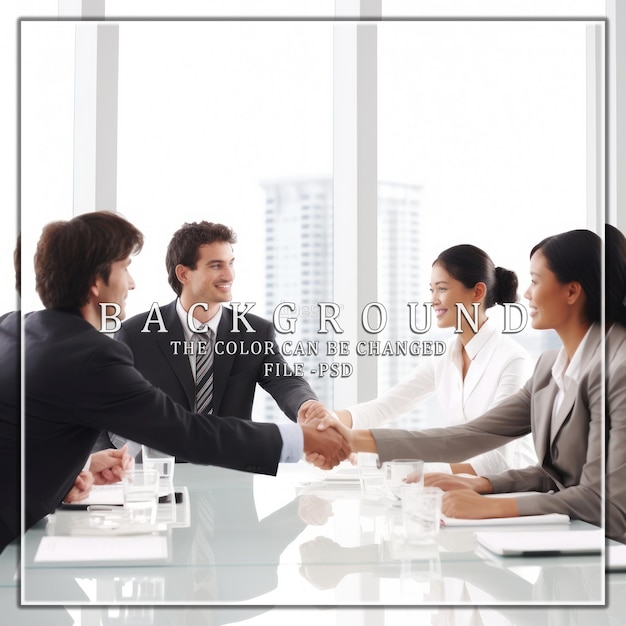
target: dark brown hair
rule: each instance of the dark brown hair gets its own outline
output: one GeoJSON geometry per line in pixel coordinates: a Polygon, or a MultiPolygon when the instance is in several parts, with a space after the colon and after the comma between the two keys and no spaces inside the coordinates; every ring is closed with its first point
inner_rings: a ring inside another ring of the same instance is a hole
{"type": "Polygon", "coordinates": [[[607,325],[618,322],[626,327],[626,236],[612,225],[606,224],[605,229],[605,315],[607,325]]]}
{"type": "Polygon", "coordinates": [[[36,249],[35,262],[36,290],[46,308],[75,310],[87,304],[89,297],[89,291],[96,278],[100,277],[108,284],[112,263],[123,260],[140,251],[143,245],[143,235],[136,227],[116,213],[105,211],[98,211],[79,215],[68,221],[52,222],[44,227],[36,249]]]}
{"type": "Polygon", "coordinates": [[[176,266],[180,264],[194,270],[199,257],[199,248],[203,245],[207,245],[217,242],[236,243],[237,239],[235,232],[223,224],[201,221],[202,222],[185,223],[179,230],[175,232],[168,246],[166,257],[166,266],[168,274],[168,282],[179,297],[182,292],[182,286],[176,275],[176,266]]]}

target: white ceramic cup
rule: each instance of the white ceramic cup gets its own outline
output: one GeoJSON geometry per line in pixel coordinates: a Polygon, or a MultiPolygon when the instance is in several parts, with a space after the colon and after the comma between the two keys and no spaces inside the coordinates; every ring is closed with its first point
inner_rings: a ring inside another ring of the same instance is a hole
{"type": "Polygon", "coordinates": [[[403,486],[407,484],[406,480],[410,475],[414,483],[423,487],[423,477],[424,461],[416,459],[395,459],[384,464],[384,475],[385,485],[396,497],[401,498],[401,493],[403,486]]]}

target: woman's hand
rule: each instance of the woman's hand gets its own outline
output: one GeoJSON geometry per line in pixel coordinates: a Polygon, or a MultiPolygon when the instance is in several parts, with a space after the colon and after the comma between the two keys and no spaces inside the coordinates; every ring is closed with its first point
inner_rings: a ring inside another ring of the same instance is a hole
{"type": "Polygon", "coordinates": [[[424,487],[436,487],[446,491],[465,489],[470,489],[477,493],[485,494],[493,492],[493,488],[489,480],[483,477],[463,476],[453,474],[439,473],[428,473],[424,475],[424,487]]]}
{"type": "Polygon", "coordinates": [[[307,400],[302,404],[298,410],[298,414],[297,418],[299,423],[303,424],[307,424],[316,420],[321,420],[327,417],[332,417],[331,413],[322,402],[314,400],[307,400]]]}
{"type": "Polygon", "coordinates": [[[515,498],[488,498],[477,493],[469,489],[457,489],[443,494],[442,499],[442,513],[449,517],[472,519],[479,519],[513,517],[519,516],[519,512],[515,498]]]}

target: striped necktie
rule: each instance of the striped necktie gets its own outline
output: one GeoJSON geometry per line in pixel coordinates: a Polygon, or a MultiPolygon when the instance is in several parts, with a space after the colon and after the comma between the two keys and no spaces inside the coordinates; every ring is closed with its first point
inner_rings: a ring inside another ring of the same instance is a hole
{"type": "Polygon", "coordinates": [[[207,333],[197,335],[197,341],[205,343],[202,350],[199,350],[201,344],[198,342],[196,354],[196,380],[195,391],[196,404],[195,409],[197,413],[207,414],[212,412],[213,384],[214,335],[212,330],[208,329],[207,333]]]}

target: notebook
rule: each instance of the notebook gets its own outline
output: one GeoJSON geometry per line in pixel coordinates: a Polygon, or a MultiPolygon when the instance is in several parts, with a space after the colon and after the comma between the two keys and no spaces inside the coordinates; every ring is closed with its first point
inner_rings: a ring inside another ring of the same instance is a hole
{"type": "Polygon", "coordinates": [[[547,532],[543,531],[503,532],[479,532],[475,535],[477,543],[498,555],[507,556],[553,556],[581,554],[601,554],[605,541],[604,532],[601,528],[597,530],[574,530],[547,532]]]}
{"type": "Polygon", "coordinates": [[[570,517],[564,514],[552,513],[552,514],[499,518],[484,518],[480,519],[454,518],[449,517],[442,514],[441,519],[443,526],[447,527],[458,526],[485,526],[500,525],[504,526],[521,525],[570,524],[570,517]]]}

